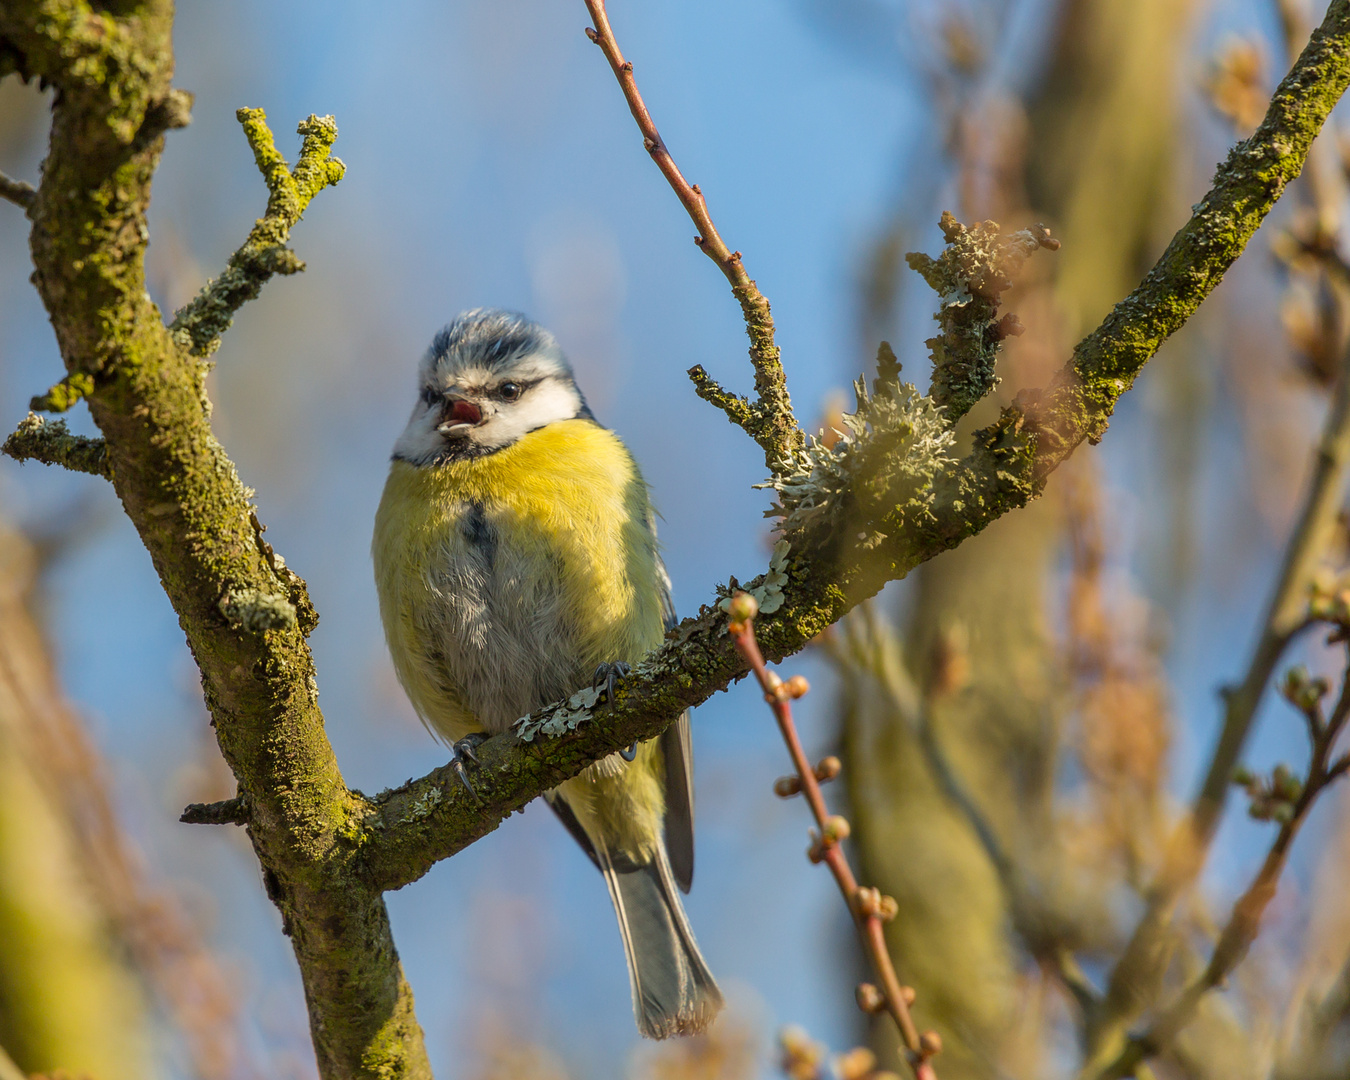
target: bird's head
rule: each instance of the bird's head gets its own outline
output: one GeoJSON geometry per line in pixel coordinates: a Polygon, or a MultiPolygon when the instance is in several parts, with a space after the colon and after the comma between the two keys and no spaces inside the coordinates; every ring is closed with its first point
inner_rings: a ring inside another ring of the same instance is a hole
{"type": "Polygon", "coordinates": [[[557,421],[592,416],[555,338],[546,330],[518,314],[494,309],[474,309],[459,316],[436,336],[419,366],[419,396],[407,426],[395,445],[393,457],[421,466],[485,454],[508,447],[527,433],[557,421]]]}

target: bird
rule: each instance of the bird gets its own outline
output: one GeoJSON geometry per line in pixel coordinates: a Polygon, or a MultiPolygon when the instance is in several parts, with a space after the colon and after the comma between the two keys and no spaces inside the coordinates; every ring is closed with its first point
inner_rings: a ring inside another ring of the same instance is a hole
{"type": "MultiPolygon", "coordinates": [[[[675,623],[670,581],[659,554],[650,493],[633,457],[616,433],[597,422],[557,341],[550,332],[519,313],[482,307],[462,313],[436,335],[418,366],[418,399],[396,443],[374,526],[372,554],[382,622],[396,674],[424,725],[451,746],[453,769],[472,793],[467,763],[484,739],[509,730],[518,718],[591,685],[613,697],[616,683],[675,623]]],[[[677,891],[689,892],[694,869],[691,725],[687,711],[660,736],[609,755],[543,796],[603,876],[616,913],[626,955],[635,1016],[641,1035],[656,1039],[704,1031],[723,1005],[722,995],[699,950],[677,891]]]]}

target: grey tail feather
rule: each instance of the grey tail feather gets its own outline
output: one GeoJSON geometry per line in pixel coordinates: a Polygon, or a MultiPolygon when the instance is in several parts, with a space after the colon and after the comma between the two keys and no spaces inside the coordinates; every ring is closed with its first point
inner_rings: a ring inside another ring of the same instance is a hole
{"type": "Polygon", "coordinates": [[[664,849],[653,862],[640,866],[628,862],[618,867],[602,847],[598,858],[615,907],[628,963],[635,1016],[642,1036],[657,1039],[703,1032],[723,1006],[723,998],[698,949],[678,896],[664,849]]]}

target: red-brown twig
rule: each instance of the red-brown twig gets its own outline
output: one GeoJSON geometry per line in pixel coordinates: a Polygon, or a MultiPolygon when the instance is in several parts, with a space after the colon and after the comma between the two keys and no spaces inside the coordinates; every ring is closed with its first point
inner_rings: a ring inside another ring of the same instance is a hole
{"type": "Polygon", "coordinates": [[[937,1080],[930,1060],[941,1048],[936,1032],[919,1033],[908,1007],[914,1001],[914,989],[901,985],[890,958],[884,935],[884,924],[897,914],[896,902],[873,888],[859,886],[839,844],[849,833],[847,820],[829,814],[820,786],[821,778],[830,779],[837,773],[837,761],[828,760],[812,767],[799,740],[791,713],[791,701],[808,690],[805,678],[796,675],[785,683],[778,675],[768,670],[755,638],[753,624],[758,605],[750,595],[740,592],[731,601],[729,630],[737,649],[753,671],[772,710],[796,770],[796,777],[775,786],[779,795],[803,794],[817,823],[808,855],[812,862],[824,862],[831,871],[849,907],[880,987],[863,984],[858,988],[858,1005],[869,1013],[889,1012],[898,1027],[915,1080],[937,1080]]]}
{"type": "Polygon", "coordinates": [[[1236,779],[1252,795],[1252,816],[1277,820],[1281,826],[1256,876],[1235,903],[1229,919],[1220,934],[1208,964],[1152,1022],[1146,1030],[1131,1037],[1121,1051],[1101,1069],[1085,1069],[1082,1076],[1100,1080],[1123,1080],[1134,1075],[1145,1060],[1168,1050],[1183,1028],[1194,1018],[1205,995],[1222,984],[1243,959],[1259,934],[1261,919],[1275,895],[1292,844],[1313,805],[1322,792],[1350,770],[1350,753],[1333,758],[1336,742],[1350,719],[1350,674],[1348,670],[1331,718],[1323,720],[1317,695],[1301,704],[1307,721],[1312,750],[1307,776],[1301,783],[1281,768],[1267,782],[1241,770],[1236,779]]]}
{"type": "Polygon", "coordinates": [[[804,440],[793,416],[768,301],[745,270],[740,251],[731,251],[716,229],[699,186],[687,181],[664,143],[636,85],[632,64],[623,57],[608,19],[605,0],[585,0],[595,26],[586,28],[587,37],[601,48],[615,76],[643,138],[643,145],[667,180],[697,228],[696,245],[716,263],[729,282],[740,305],[751,344],[750,352],[758,401],[752,404],[720,387],[699,364],[688,372],[700,397],[719,407],[763,447],[770,468],[776,469],[804,440]]]}

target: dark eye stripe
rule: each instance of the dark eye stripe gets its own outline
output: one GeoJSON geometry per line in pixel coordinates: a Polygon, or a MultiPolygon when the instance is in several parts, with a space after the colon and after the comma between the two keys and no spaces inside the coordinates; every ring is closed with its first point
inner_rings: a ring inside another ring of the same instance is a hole
{"type": "Polygon", "coordinates": [[[439,392],[435,388],[428,386],[423,389],[421,393],[421,399],[428,405],[434,405],[440,400],[441,396],[439,392]]]}

